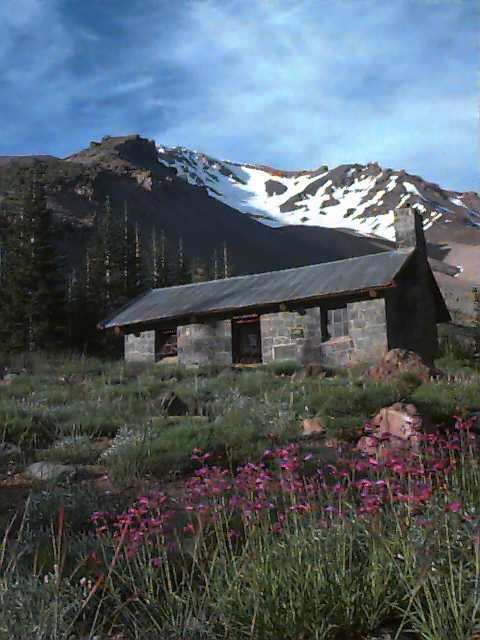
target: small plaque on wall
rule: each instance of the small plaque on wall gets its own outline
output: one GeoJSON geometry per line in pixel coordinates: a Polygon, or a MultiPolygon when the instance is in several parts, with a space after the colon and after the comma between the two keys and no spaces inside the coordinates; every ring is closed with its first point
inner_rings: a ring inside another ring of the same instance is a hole
{"type": "Polygon", "coordinates": [[[290,338],[294,339],[299,338],[304,338],[304,330],[303,326],[295,326],[290,329],[290,338]]]}

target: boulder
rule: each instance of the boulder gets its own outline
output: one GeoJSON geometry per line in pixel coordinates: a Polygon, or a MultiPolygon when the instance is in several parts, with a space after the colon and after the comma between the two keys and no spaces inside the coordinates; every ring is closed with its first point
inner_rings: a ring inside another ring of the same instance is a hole
{"type": "Polygon", "coordinates": [[[189,413],[189,409],[186,403],[178,397],[176,393],[172,391],[169,391],[160,396],[159,402],[160,400],[160,410],[164,413],[169,416],[175,416],[186,415],[189,413]]]}
{"type": "Polygon", "coordinates": [[[401,349],[392,349],[384,355],[382,359],[375,365],[367,370],[365,377],[371,380],[381,382],[389,381],[404,372],[413,373],[420,381],[425,383],[435,379],[441,378],[444,374],[438,369],[430,366],[416,353],[412,351],[401,349]]]}
{"type": "Polygon", "coordinates": [[[66,465],[45,461],[39,461],[28,466],[25,470],[24,475],[28,478],[32,480],[47,482],[60,482],[72,479],[76,472],[76,468],[71,465],[66,465]]]}
{"type": "Polygon", "coordinates": [[[323,435],[326,431],[325,427],[322,421],[321,417],[317,416],[316,417],[308,418],[303,419],[302,424],[302,431],[301,435],[304,436],[319,435],[323,435]]]}
{"type": "Polygon", "coordinates": [[[373,432],[367,436],[363,436],[357,443],[357,449],[371,455],[375,452],[381,453],[387,450],[405,449],[418,446],[419,441],[419,437],[422,431],[423,421],[416,408],[413,404],[396,403],[389,407],[382,408],[378,413],[370,422],[370,428],[373,432]]]}

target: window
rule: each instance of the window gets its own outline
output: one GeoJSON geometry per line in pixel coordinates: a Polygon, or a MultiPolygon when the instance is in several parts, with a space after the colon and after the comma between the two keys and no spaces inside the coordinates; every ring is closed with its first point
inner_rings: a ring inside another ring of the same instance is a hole
{"type": "Polygon", "coordinates": [[[237,364],[258,363],[262,363],[260,321],[258,315],[253,317],[235,318],[232,321],[232,350],[233,362],[237,364]]]}
{"type": "Polygon", "coordinates": [[[322,318],[322,339],[325,341],[329,339],[341,337],[350,335],[349,334],[348,313],[347,306],[326,310],[321,314],[322,318]]]}
{"type": "Polygon", "coordinates": [[[176,328],[162,329],[157,329],[155,332],[155,360],[158,361],[166,357],[177,356],[177,329],[176,328]]]}

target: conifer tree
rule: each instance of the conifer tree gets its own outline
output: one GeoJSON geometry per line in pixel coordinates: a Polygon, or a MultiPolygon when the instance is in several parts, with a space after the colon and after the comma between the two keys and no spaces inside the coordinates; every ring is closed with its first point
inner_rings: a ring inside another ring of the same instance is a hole
{"type": "Polygon", "coordinates": [[[85,330],[85,324],[84,319],[85,309],[81,295],[81,289],[77,269],[71,268],[67,275],[66,292],[66,328],[67,342],[70,347],[76,348],[80,348],[82,344],[82,337],[85,330]]]}
{"type": "Polygon", "coordinates": [[[209,278],[209,274],[205,264],[204,260],[198,258],[192,259],[192,271],[191,269],[192,277],[192,282],[196,283],[201,282],[206,282],[209,278]]]}
{"type": "Polygon", "coordinates": [[[51,214],[48,208],[40,173],[35,169],[25,171],[17,185],[16,193],[7,200],[7,212],[5,218],[7,227],[3,244],[3,257],[1,299],[1,321],[4,344],[7,349],[16,350],[29,349],[45,349],[60,345],[65,324],[64,307],[65,288],[55,244],[55,234],[51,214]]]}
{"type": "Polygon", "coordinates": [[[210,269],[209,276],[211,280],[215,280],[220,278],[220,264],[219,257],[217,249],[214,249],[210,262],[210,269]]]}
{"type": "Polygon", "coordinates": [[[134,241],[134,247],[132,265],[131,282],[132,284],[131,295],[135,296],[142,292],[144,288],[144,279],[142,253],[142,246],[138,223],[135,224],[134,241]]]}
{"type": "Polygon", "coordinates": [[[167,241],[165,232],[162,228],[159,238],[158,236],[156,227],[154,227],[152,233],[151,260],[151,284],[152,288],[159,288],[168,286],[170,279],[167,241]]]}
{"type": "Polygon", "coordinates": [[[176,285],[186,284],[190,283],[192,279],[191,275],[191,271],[189,262],[184,253],[183,237],[180,237],[178,241],[177,249],[176,285]]]}
{"type": "Polygon", "coordinates": [[[65,338],[65,282],[61,270],[62,265],[55,244],[55,233],[51,213],[47,206],[45,194],[43,188],[39,183],[34,183],[33,188],[32,215],[32,270],[33,274],[31,306],[32,338],[32,348],[43,348],[59,346],[65,338]]]}
{"type": "Polygon", "coordinates": [[[226,242],[224,241],[222,251],[222,278],[227,278],[231,277],[233,272],[232,267],[230,255],[226,242]]]}
{"type": "Polygon", "coordinates": [[[2,278],[0,290],[0,322],[1,340],[5,350],[27,350],[29,345],[30,289],[32,278],[31,266],[32,262],[29,224],[27,218],[25,191],[27,187],[24,175],[15,194],[11,196],[6,204],[3,219],[4,229],[2,278]]]}

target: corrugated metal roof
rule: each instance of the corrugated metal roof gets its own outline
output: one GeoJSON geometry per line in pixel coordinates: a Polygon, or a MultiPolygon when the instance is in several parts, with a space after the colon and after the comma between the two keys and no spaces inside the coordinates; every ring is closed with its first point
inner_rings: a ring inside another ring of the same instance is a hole
{"type": "Polygon", "coordinates": [[[397,274],[413,253],[415,249],[399,249],[393,251],[314,265],[270,272],[152,290],[133,301],[112,317],[99,325],[104,329],[141,323],[158,320],[172,320],[192,315],[199,316],[285,302],[292,302],[319,297],[332,296],[390,285],[397,274]]]}

